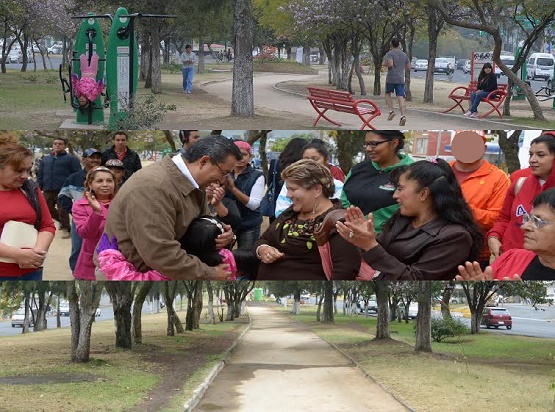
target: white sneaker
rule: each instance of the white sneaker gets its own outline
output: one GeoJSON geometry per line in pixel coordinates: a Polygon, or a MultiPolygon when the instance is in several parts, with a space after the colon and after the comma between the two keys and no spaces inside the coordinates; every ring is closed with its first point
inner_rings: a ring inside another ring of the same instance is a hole
{"type": "Polygon", "coordinates": [[[464,113],[464,116],[469,117],[472,113],[473,112],[467,111],[468,112],[464,113]]]}
{"type": "Polygon", "coordinates": [[[473,118],[477,118],[478,117],[478,113],[476,112],[474,112],[472,113],[467,117],[473,118]]]}

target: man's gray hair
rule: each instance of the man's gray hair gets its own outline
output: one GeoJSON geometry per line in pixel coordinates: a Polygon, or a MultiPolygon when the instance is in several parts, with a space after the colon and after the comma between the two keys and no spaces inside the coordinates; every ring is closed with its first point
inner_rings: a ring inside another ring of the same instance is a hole
{"type": "Polygon", "coordinates": [[[209,156],[212,162],[217,164],[224,163],[227,161],[228,156],[233,155],[239,162],[243,157],[239,148],[235,145],[233,141],[221,135],[211,135],[201,139],[186,151],[184,157],[188,163],[193,163],[204,156],[209,156]]]}

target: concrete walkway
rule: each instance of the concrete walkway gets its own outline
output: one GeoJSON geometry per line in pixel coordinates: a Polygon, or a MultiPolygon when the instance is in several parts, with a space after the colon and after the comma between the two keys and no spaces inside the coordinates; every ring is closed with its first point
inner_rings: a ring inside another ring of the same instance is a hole
{"type": "MultiPolygon", "coordinates": [[[[485,129],[489,130],[504,129],[527,129],[528,127],[513,124],[502,120],[492,114],[485,119],[478,119],[466,118],[461,112],[454,111],[446,114],[420,109],[411,108],[408,102],[407,121],[404,127],[398,125],[400,114],[396,109],[397,115],[392,121],[387,121],[387,115],[388,110],[383,96],[371,96],[371,100],[375,102],[383,113],[371,122],[374,127],[383,130],[389,129],[434,130],[446,129],[453,130],[464,130],[485,129]]],[[[308,75],[264,73],[254,76],[254,101],[255,107],[264,107],[285,112],[290,112],[292,116],[304,115],[315,119],[317,114],[304,95],[287,88],[287,82],[316,83],[322,79],[322,75],[308,75]]],[[[209,93],[231,101],[232,79],[222,81],[205,83],[201,87],[209,93]]],[[[330,118],[341,123],[341,128],[350,129],[359,129],[362,124],[358,116],[336,112],[328,112],[330,118]]],[[[337,127],[322,118],[316,127],[335,128],[337,127]]],[[[312,123],[305,125],[312,128],[312,123]]]]}
{"type": "Polygon", "coordinates": [[[376,383],[367,377],[346,358],[302,324],[292,321],[283,313],[268,307],[248,307],[253,324],[232,353],[228,362],[211,384],[204,397],[193,411],[197,412],[230,411],[263,411],[267,412],[300,411],[306,412],[373,411],[405,411],[409,410],[376,383]]]}

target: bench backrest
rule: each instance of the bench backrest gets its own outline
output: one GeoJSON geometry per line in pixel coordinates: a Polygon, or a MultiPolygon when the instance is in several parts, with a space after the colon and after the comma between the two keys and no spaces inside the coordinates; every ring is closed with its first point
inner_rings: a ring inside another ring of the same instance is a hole
{"type": "Polygon", "coordinates": [[[319,99],[327,101],[333,101],[339,103],[353,103],[354,101],[353,97],[348,91],[344,91],[324,89],[312,87],[306,87],[309,91],[309,98],[319,99]]]}

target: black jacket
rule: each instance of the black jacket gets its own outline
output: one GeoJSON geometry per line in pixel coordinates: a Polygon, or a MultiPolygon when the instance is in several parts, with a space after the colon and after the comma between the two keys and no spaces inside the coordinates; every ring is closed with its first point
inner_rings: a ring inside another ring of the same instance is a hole
{"type": "MultiPolygon", "coordinates": [[[[133,173],[141,169],[142,167],[139,155],[134,151],[128,148],[127,147],[127,152],[122,160],[125,170],[122,183],[126,181],[133,173]]],[[[115,146],[110,147],[112,148],[107,149],[102,153],[101,164],[105,165],[108,160],[113,159],[119,159],[115,151],[115,146]]]]}

